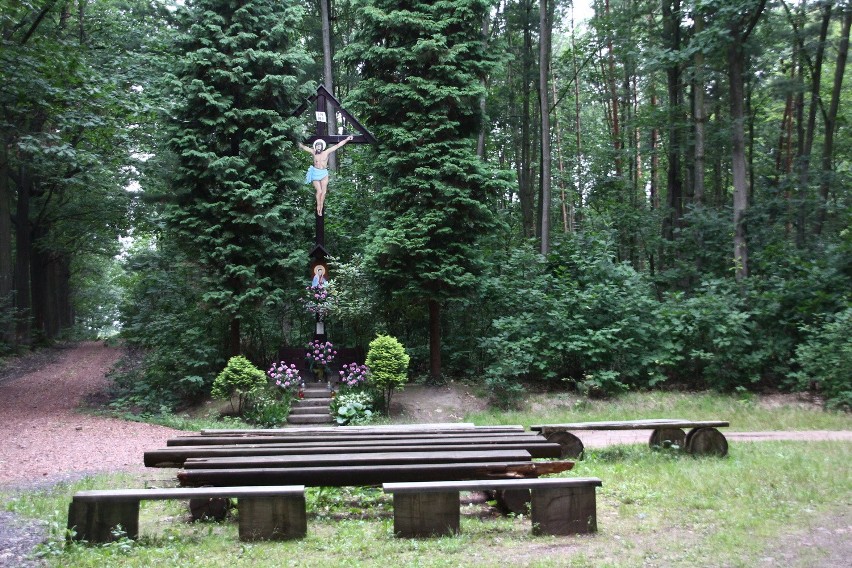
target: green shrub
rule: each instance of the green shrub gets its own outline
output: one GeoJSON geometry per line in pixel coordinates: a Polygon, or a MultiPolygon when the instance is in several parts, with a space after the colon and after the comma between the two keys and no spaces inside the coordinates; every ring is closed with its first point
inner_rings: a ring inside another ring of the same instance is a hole
{"type": "Polygon", "coordinates": [[[233,409],[237,415],[243,416],[250,393],[256,389],[265,387],[267,383],[265,373],[253,365],[249,360],[241,355],[230,358],[227,365],[214,381],[211,394],[214,398],[230,400],[233,409]],[[234,396],[238,402],[235,409],[233,405],[234,396]]]}
{"type": "Polygon", "coordinates": [[[280,426],[286,422],[290,412],[292,403],[292,396],[290,392],[277,388],[265,385],[256,388],[248,393],[244,417],[247,422],[265,428],[272,428],[280,426]]]}
{"type": "Polygon", "coordinates": [[[331,406],[331,411],[336,421],[340,425],[361,425],[370,423],[373,418],[373,397],[368,391],[343,391],[336,396],[331,406]]]}
{"type": "Polygon", "coordinates": [[[387,413],[390,407],[392,392],[396,390],[401,390],[407,379],[407,371],[410,359],[403,346],[396,338],[385,335],[379,335],[370,343],[366,360],[366,364],[371,371],[370,384],[380,392],[382,397],[382,408],[387,413]]]}
{"type": "Polygon", "coordinates": [[[816,385],[825,398],[825,403],[828,408],[852,409],[852,332],[852,306],[832,316],[827,317],[822,324],[814,326],[802,326],[807,338],[796,350],[796,361],[802,369],[790,375],[802,389],[816,385]]]}

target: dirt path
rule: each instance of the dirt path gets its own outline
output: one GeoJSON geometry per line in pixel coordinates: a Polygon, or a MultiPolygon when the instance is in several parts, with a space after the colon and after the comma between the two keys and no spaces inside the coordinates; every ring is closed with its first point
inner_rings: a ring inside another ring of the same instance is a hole
{"type": "Polygon", "coordinates": [[[83,414],[78,411],[82,398],[105,388],[109,382],[105,375],[120,356],[120,350],[94,342],[86,342],[66,349],[54,350],[24,360],[22,368],[7,369],[0,385],[0,476],[0,484],[26,483],[40,480],[51,481],[91,472],[143,469],[142,458],[145,450],[165,445],[167,439],[177,431],[157,426],[83,414]]]}

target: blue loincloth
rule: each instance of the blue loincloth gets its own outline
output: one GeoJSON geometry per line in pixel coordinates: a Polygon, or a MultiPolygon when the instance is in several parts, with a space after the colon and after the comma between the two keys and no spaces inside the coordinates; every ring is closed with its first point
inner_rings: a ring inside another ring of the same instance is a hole
{"type": "Polygon", "coordinates": [[[328,169],[323,169],[315,168],[314,166],[310,166],[307,171],[304,184],[310,184],[314,181],[321,180],[328,176],[328,169]]]}

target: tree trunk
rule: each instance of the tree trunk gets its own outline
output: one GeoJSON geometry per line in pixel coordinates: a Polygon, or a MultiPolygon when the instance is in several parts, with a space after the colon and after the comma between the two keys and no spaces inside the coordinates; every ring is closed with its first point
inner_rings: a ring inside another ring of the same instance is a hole
{"type": "Polygon", "coordinates": [[[730,87],[730,100],[732,127],[732,171],[734,191],[733,200],[734,246],[735,277],[739,282],[748,276],[748,255],[744,217],[748,204],[748,184],[746,168],[744,118],[744,82],[743,71],[744,59],[743,46],[738,28],[732,35],[734,39],[728,49],[728,67],[730,87]]]}
{"type": "MultiPolygon", "coordinates": [[[[705,87],[704,74],[704,54],[699,48],[694,58],[695,69],[694,92],[694,162],[693,185],[693,200],[696,206],[703,206],[705,182],[705,137],[706,115],[704,91],[705,87]]],[[[695,17],[695,35],[702,34],[704,27],[703,16],[698,13],[695,17]]]]}
{"type": "Polygon", "coordinates": [[[8,344],[14,344],[14,329],[12,325],[14,320],[10,317],[13,312],[14,299],[13,295],[14,269],[12,253],[13,242],[12,237],[11,209],[12,197],[7,145],[4,139],[0,144],[0,323],[0,342],[8,344]]]}
{"type": "Polygon", "coordinates": [[[519,186],[519,195],[521,207],[523,235],[526,239],[534,236],[535,229],[534,216],[534,194],[532,186],[532,166],[530,125],[531,121],[531,87],[532,59],[532,37],[530,20],[531,6],[531,0],[525,0],[524,7],[524,38],[522,64],[522,92],[521,155],[519,186]]]}
{"type": "Polygon", "coordinates": [[[430,359],[430,377],[435,384],[440,383],[441,379],[442,364],[441,359],[441,316],[440,301],[433,299],[428,300],[429,318],[429,337],[430,359]]]}
{"type": "MultiPolygon", "coordinates": [[[[558,119],[558,112],[554,112],[554,127],[556,138],[556,149],[558,160],[558,182],[560,193],[560,204],[563,232],[568,234],[569,230],[569,218],[567,193],[565,187],[565,167],[563,151],[563,138],[559,120],[558,119]]],[[[551,72],[551,93],[555,101],[557,94],[555,77],[553,77],[551,72]]]]}
{"type": "Polygon", "coordinates": [[[814,227],[814,233],[820,236],[827,217],[827,207],[833,175],[833,162],[834,138],[837,125],[837,120],[843,77],[845,70],[848,54],[850,31],[850,24],[852,24],[852,9],[847,8],[844,14],[842,22],[842,28],[835,69],[834,81],[829,109],[825,119],[825,131],[822,160],[822,176],[819,191],[820,202],[817,213],[817,217],[814,227]]]}
{"type": "MultiPolygon", "coordinates": [[[[607,81],[607,85],[611,102],[611,119],[613,147],[615,155],[614,160],[615,173],[616,177],[621,178],[622,174],[622,145],[620,127],[619,105],[618,92],[616,87],[615,72],[615,63],[613,43],[610,34],[607,45],[607,62],[608,66],[607,81]]],[[[610,4],[609,0],[605,0],[605,13],[608,19],[610,13],[610,4]]]]}
{"type": "Polygon", "coordinates": [[[811,156],[816,127],[816,117],[820,94],[822,64],[824,56],[825,46],[832,10],[832,2],[827,2],[821,7],[823,14],[817,48],[811,76],[810,100],[808,106],[808,116],[805,135],[803,142],[800,146],[801,152],[797,159],[798,173],[798,183],[799,203],[797,215],[797,221],[796,242],[798,247],[803,247],[805,243],[807,202],[811,156]]]}
{"type": "MultiPolygon", "coordinates": [[[[667,203],[668,211],[663,224],[663,237],[667,240],[674,240],[676,226],[678,226],[683,212],[683,193],[681,163],[681,138],[679,126],[680,119],[678,111],[681,99],[681,72],[678,62],[671,62],[666,69],[668,101],[668,134],[667,203]]],[[[680,49],[680,0],[662,0],[665,43],[673,53],[677,53],[680,49]]]]}
{"type": "Polygon", "coordinates": [[[234,357],[241,354],[241,321],[239,317],[235,316],[230,320],[228,353],[229,357],[234,357]]]}
{"type": "Polygon", "coordinates": [[[15,304],[17,323],[16,327],[17,345],[29,345],[31,341],[31,311],[30,280],[31,240],[31,229],[29,220],[31,187],[32,181],[28,166],[25,162],[20,168],[15,220],[16,225],[15,236],[16,253],[15,258],[15,304]]]}
{"type": "Polygon", "coordinates": [[[544,255],[548,254],[550,250],[550,231],[551,179],[551,157],[550,106],[548,81],[550,64],[551,30],[549,13],[550,9],[547,0],[541,0],[540,8],[539,82],[541,133],[541,202],[540,252],[544,255]]]}
{"type": "MultiPolygon", "coordinates": [[[[486,112],[486,95],[484,91],[479,103],[482,121],[477,139],[477,147],[476,152],[479,159],[485,161],[485,142],[488,126],[485,120],[486,112]]],[[[483,44],[487,47],[489,32],[490,17],[487,12],[483,15],[482,26],[482,38],[483,44]]],[[[482,78],[482,83],[483,89],[486,90],[487,84],[486,78],[482,78]]]]}
{"type": "MultiPolygon", "coordinates": [[[[334,94],[333,73],[333,66],[332,68],[333,57],[331,37],[330,6],[331,0],[319,0],[321,16],[323,52],[323,70],[324,86],[330,93],[334,94]]],[[[335,112],[329,112],[327,115],[329,134],[336,134],[337,132],[335,112]]],[[[333,171],[337,169],[336,153],[329,154],[328,167],[333,171]]]]}

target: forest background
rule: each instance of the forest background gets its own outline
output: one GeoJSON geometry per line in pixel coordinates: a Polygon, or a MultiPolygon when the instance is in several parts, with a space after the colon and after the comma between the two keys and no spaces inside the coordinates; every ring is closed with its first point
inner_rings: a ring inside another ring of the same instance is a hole
{"type": "Polygon", "coordinates": [[[137,356],[135,365],[118,378],[128,402],[156,412],[205,395],[229,356],[240,352],[265,369],[283,346],[303,347],[315,330],[303,304],[313,237],[313,192],[301,183],[308,159],[294,144],[312,131],[312,120],[291,113],[331,75],[335,96],[377,136],[378,145],[340,149],[326,209],[325,235],[337,304],[326,329],[336,346],[363,347],[379,332],[398,337],[412,357],[412,376],[436,383],[451,378],[482,383],[500,404],[512,404],[529,385],[604,395],[645,387],[819,390],[829,406],[848,408],[852,402],[852,249],[850,187],[852,90],[844,83],[852,7],[848,1],[690,0],[593,0],[589,20],[577,21],[570,1],[204,0],[180,2],[149,0],[0,0],[0,346],[10,352],[66,337],[118,333],[137,356]]]}

